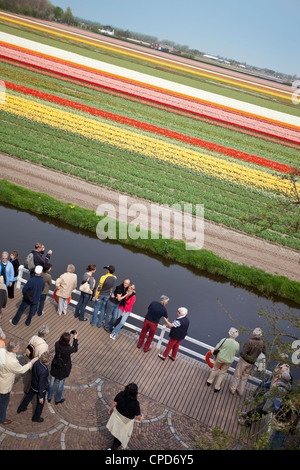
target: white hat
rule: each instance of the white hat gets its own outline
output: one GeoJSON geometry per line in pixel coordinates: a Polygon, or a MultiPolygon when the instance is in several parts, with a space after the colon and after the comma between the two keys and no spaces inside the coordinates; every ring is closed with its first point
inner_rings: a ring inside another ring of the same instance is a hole
{"type": "Polygon", "coordinates": [[[259,328],[255,328],[252,333],[253,335],[253,336],[257,337],[261,337],[263,333],[261,329],[259,328]]]}
{"type": "Polygon", "coordinates": [[[235,328],[233,327],[232,326],[228,332],[231,337],[236,338],[239,334],[238,330],[235,328]]]}
{"type": "Polygon", "coordinates": [[[35,273],[37,274],[41,274],[43,271],[43,267],[39,265],[35,267],[35,273]]]}

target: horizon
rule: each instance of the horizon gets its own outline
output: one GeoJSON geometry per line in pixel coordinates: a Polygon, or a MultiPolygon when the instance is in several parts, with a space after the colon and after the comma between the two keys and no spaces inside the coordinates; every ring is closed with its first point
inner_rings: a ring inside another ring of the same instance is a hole
{"type": "Polygon", "coordinates": [[[300,12],[300,3],[296,0],[254,0],[249,4],[242,4],[237,0],[229,0],[225,5],[223,0],[215,0],[213,8],[201,0],[165,0],[161,2],[155,0],[151,1],[151,10],[136,0],[130,0],[125,3],[119,0],[115,0],[109,4],[92,0],[87,1],[83,4],[81,0],[56,0],[55,5],[65,10],[70,7],[74,17],[85,20],[137,33],[157,37],[162,44],[166,40],[195,49],[203,53],[246,64],[253,67],[271,70],[277,73],[300,77],[300,53],[297,44],[298,20],[300,12]]]}

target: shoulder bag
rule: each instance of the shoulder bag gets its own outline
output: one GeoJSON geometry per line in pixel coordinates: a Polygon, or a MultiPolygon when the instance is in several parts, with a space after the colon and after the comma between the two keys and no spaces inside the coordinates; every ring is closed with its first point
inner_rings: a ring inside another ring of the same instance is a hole
{"type": "Polygon", "coordinates": [[[225,338],[221,345],[218,347],[220,348],[214,349],[213,353],[213,357],[214,356],[216,357],[220,351],[220,350],[222,346],[226,340],[228,338],[225,338]]]}

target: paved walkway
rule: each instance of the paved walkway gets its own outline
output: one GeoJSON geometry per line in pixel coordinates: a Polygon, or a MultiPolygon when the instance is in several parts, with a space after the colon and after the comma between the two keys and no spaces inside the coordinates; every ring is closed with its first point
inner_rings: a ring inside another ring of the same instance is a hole
{"type": "MultiPolygon", "coordinates": [[[[120,390],[120,385],[105,379],[82,367],[74,365],[69,379],[65,387],[63,396],[66,400],[63,404],[55,405],[53,399],[51,403],[46,402],[42,415],[45,420],[41,423],[35,423],[31,422],[32,412],[32,403],[25,412],[17,414],[16,410],[23,396],[23,377],[18,376],[14,385],[7,413],[7,417],[13,421],[10,425],[0,425],[0,450],[104,450],[109,448],[112,443],[112,438],[106,427],[108,416],[108,410],[116,393],[120,390]]],[[[141,424],[136,421],[132,436],[129,443],[129,450],[168,450],[183,451],[200,449],[197,436],[210,436],[209,429],[200,423],[173,410],[166,409],[161,405],[143,396],[139,396],[140,404],[147,419],[141,424]]]]}
{"type": "Polygon", "coordinates": [[[46,339],[51,351],[63,331],[76,327],[79,333],[79,351],[72,356],[72,371],[65,383],[63,395],[65,402],[58,405],[46,401],[42,415],[45,420],[41,423],[32,422],[33,404],[29,405],[27,411],[17,414],[17,409],[23,397],[25,375],[17,375],[11,394],[6,418],[13,420],[11,424],[7,425],[0,424],[0,450],[106,450],[112,445],[112,437],[106,426],[109,417],[108,411],[116,394],[123,389],[125,384],[134,381],[139,385],[139,401],[145,419],[142,423],[136,422],[128,446],[131,451],[171,451],[183,453],[201,449],[201,442],[207,448],[207,439],[212,438],[211,429],[218,427],[223,430],[225,434],[234,436],[236,449],[240,427],[237,422],[237,410],[241,408],[243,399],[233,397],[228,391],[229,376],[225,381],[222,391],[217,394],[205,385],[209,370],[208,366],[179,353],[175,363],[168,361],[164,363],[158,359],[156,345],[147,355],[136,347],[136,336],[129,332],[121,331],[117,341],[112,341],[104,330],[91,327],[90,322],[79,322],[74,319],[74,307],[69,307],[67,315],[58,317],[54,300],[48,297],[44,308],[45,314],[40,317],[34,316],[29,327],[25,325],[27,310],[16,327],[8,321],[14,316],[21,299],[21,290],[15,289],[16,298],[8,302],[1,319],[0,324],[8,338],[17,338],[20,342],[21,348],[18,357],[21,364],[26,364],[28,360],[25,354],[25,349],[32,335],[36,334],[40,326],[46,324],[51,330],[46,339]]]}

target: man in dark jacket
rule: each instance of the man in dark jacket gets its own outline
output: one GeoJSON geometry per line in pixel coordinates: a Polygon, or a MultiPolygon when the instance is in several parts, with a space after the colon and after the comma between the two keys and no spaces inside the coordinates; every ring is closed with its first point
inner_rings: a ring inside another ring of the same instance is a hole
{"type": "MultiPolygon", "coordinates": [[[[51,254],[52,254],[52,249],[51,251],[50,249],[44,259],[43,257],[45,250],[45,246],[40,242],[35,243],[35,247],[31,252],[33,255],[33,262],[35,266],[44,266],[44,264],[49,262],[51,254]]],[[[34,274],[34,270],[33,268],[30,272],[31,276],[35,275],[34,274]]]]}
{"type": "Polygon", "coordinates": [[[22,289],[23,299],[20,305],[18,310],[15,315],[10,321],[13,325],[17,325],[22,315],[28,306],[30,307],[29,313],[25,323],[28,327],[30,325],[32,317],[35,315],[40,298],[45,285],[45,280],[40,276],[43,270],[42,266],[37,266],[35,269],[35,275],[28,280],[22,289]]]}
{"type": "Polygon", "coordinates": [[[44,352],[40,357],[38,361],[36,361],[32,368],[32,374],[31,387],[29,392],[25,396],[18,408],[16,413],[20,413],[27,410],[27,407],[34,397],[37,396],[37,403],[32,420],[34,422],[42,422],[41,414],[44,406],[45,401],[45,397],[48,387],[48,380],[49,372],[47,367],[50,362],[51,358],[50,354],[48,352],[44,352]]]}
{"type": "Polygon", "coordinates": [[[150,346],[157,329],[160,319],[162,316],[166,325],[168,316],[166,306],[169,301],[169,297],[162,295],[159,302],[155,301],[152,301],[148,308],[138,342],[137,347],[141,348],[144,343],[145,338],[148,332],[148,336],[144,346],[144,352],[148,352],[150,350],[150,346]]]}
{"type": "Polygon", "coordinates": [[[168,356],[174,362],[181,342],[187,334],[189,325],[189,319],[185,317],[188,313],[188,310],[184,307],[178,308],[178,316],[176,320],[171,324],[167,319],[166,323],[171,329],[169,336],[170,338],[165,350],[163,354],[158,355],[160,359],[164,360],[168,356]],[[170,356],[169,354],[172,349],[172,353],[170,356]]]}
{"type": "Polygon", "coordinates": [[[266,354],[265,346],[261,338],[262,334],[262,330],[259,328],[255,328],[252,333],[252,337],[245,343],[240,354],[240,357],[235,370],[232,380],[231,385],[229,390],[233,395],[237,391],[240,396],[243,395],[248,378],[253,368],[258,357],[261,353],[266,354]]]}

